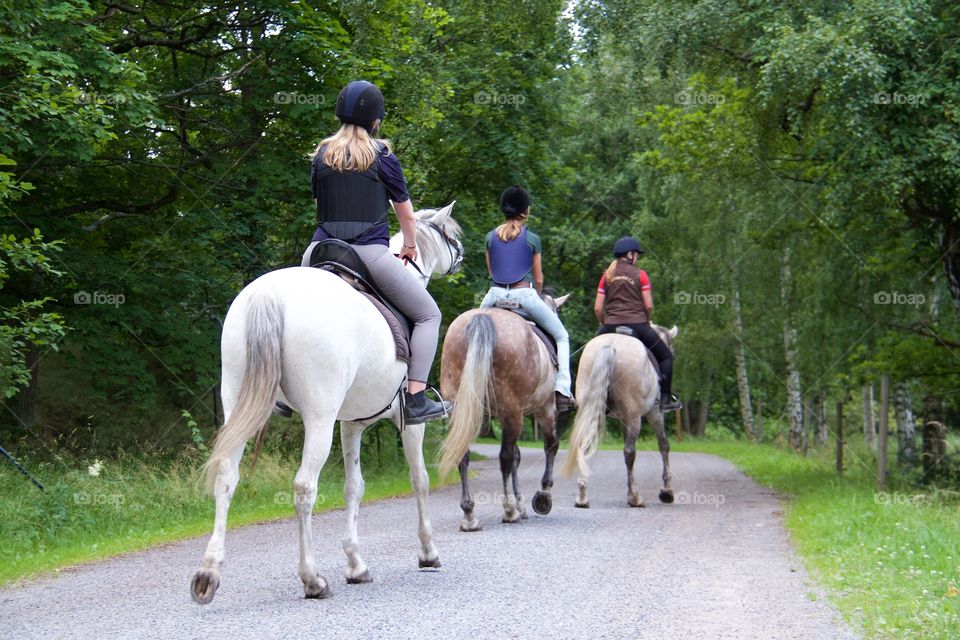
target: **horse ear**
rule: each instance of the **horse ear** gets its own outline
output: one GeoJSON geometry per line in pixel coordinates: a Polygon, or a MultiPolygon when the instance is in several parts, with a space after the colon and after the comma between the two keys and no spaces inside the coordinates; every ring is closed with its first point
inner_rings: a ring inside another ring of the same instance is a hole
{"type": "Polygon", "coordinates": [[[445,221],[449,218],[451,214],[456,201],[454,200],[449,204],[442,208],[439,212],[439,218],[441,222],[445,221]]]}
{"type": "Polygon", "coordinates": [[[564,304],[570,297],[573,294],[566,294],[564,295],[554,299],[554,302],[558,308],[564,304]]]}
{"type": "Polygon", "coordinates": [[[669,338],[673,339],[677,336],[678,332],[678,328],[675,324],[668,332],[669,338]]]}

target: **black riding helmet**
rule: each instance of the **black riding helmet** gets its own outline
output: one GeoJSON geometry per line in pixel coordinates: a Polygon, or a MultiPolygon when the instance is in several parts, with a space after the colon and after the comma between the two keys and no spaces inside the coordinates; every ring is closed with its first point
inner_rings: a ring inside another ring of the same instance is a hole
{"type": "Polygon", "coordinates": [[[615,243],[613,251],[615,257],[618,258],[624,256],[629,252],[634,251],[638,253],[644,253],[644,250],[636,239],[630,236],[620,237],[615,243]]]}
{"type": "Polygon", "coordinates": [[[342,90],[337,99],[335,114],[342,122],[360,126],[372,133],[373,123],[378,119],[382,120],[385,114],[385,105],[383,95],[377,86],[370,82],[359,80],[348,83],[342,90]]]}
{"type": "Polygon", "coordinates": [[[500,199],[500,207],[506,218],[513,218],[519,216],[524,213],[530,205],[530,198],[528,192],[522,187],[517,185],[513,185],[504,190],[500,199]]]}

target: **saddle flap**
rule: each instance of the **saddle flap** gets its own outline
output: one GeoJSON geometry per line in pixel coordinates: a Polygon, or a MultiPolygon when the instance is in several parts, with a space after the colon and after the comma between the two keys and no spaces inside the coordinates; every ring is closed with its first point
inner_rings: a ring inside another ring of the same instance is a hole
{"type": "Polygon", "coordinates": [[[559,364],[556,344],[552,336],[542,329],[541,327],[531,320],[528,320],[529,325],[535,334],[544,344],[550,356],[552,363],[556,368],[559,364]]]}
{"type": "Polygon", "coordinates": [[[350,244],[338,239],[331,238],[319,242],[310,255],[310,266],[327,270],[339,275],[365,296],[384,317],[395,339],[397,359],[409,364],[410,352],[410,339],[412,331],[412,323],[383,294],[375,285],[372,276],[360,257],[350,244]]]}

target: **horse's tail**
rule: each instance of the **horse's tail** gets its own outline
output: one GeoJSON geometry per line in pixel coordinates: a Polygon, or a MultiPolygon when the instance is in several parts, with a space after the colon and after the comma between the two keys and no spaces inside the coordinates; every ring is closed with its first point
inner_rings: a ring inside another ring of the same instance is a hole
{"type": "Polygon", "coordinates": [[[441,476],[445,476],[458,465],[481,429],[483,416],[491,393],[493,349],[496,333],[495,325],[487,314],[479,313],[468,322],[465,333],[467,349],[455,402],[449,424],[449,431],[440,448],[441,457],[440,466],[441,476]]]}
{"type": "Polygon", "coordinates": [[[246,328],[246,356],[245,369],[235,406],[228,420],[219,431],[210,457],[205,466],[208,488],[212,489],[218,472],[230,464],[233,453],[264,429],[273,408],[279,388],[282,369],[282,338],[284,327],[283,303],[269,294],[262,293],[252,296],[247,307],[246,328]]]}
{"type": "Polygon", "coordinates": [[[615,362],[615,348],[607,343],[601,347],[594,359],[589,375],[581,388],[578,380],[578,408],[570,438],[568,452],[562,471],[563,475],[570,476],[576,469],[582,477],[588,477],[591,473],[586,461],[596,453],[605,431],[608,389],[615,362]]]}

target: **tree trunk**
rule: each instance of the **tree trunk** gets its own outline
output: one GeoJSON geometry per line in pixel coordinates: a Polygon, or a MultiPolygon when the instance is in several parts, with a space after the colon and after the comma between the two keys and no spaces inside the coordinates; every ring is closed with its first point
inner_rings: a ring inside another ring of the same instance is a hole
{"type": "Polygon", "coordinates": [[[900,468],[910,468],[916,463],[915,438],[915,423],[910,392],[906,383],[900,382],[895,385],[894,394],[894,402],[897,427],[898,446],[897,461],[900,468]]]}
{"type": "Polygon", "coordinates": [[[929,421],[924,424],[922,435],[922,461],[923,471],[922,482],[929,483],[937,480],[940,461],[946,456],[946,429],[943,424],[937,421],[929,421]]]}
{"type": "Polygon", "coordinates": [[[828,441],[828,430],[827,421],[825,413],[825,392],[821,390],[815,395],[814,406],[814,440],[815,446],[820,447],[825,446],[828,441]]]}
{"type": "Polygon", "coordinates": [[[710,404],[709,393],[706,398],[702,398],[698,405],[698,409],[694,423],[692,426],[692,432],[695,437],[704,437],[706,424],[708,419],[710,404]]]}
{"type": "Polygon", "coordinates": [[[30,371],[30,379],[28,384],[20,390],[10,403],[10,408],[16,423],[17,430],[32,429],[37,423],[37,404],[38,376],[40,356],[39,349],[36,345],[30,345],[26,358],[26,363],[30,371]]]}
{"type": "Polygon", "coordinates": [[[862,395],[863,427],[864,441],[868,448],[874,449],[874,417],[873,406],[874,400],[872,384],[863,386],[862,395]]]}
{"type": "Polygon", "coordinates": [[[735,356],[736,374],[740,401],[741,417],[745,431],[754,441],[759,441],[760,435],[755,428],[752,411],[748,374],[746,364],[744,333],[741,303],[740,299],[739,286],[734,291],[733,301],[734,323],[735,335],[737,342],[735,346],[735,356]]]}
{"type": "Polygon", "coordinates": [[[797,344],[797,333],[790,320],[789,293],[791,278],[789,249],[785,249],[781,255],[780,274],[780,282],[783,319],[783,334],[786,369],[787,413],[789,434],[788,438],[790,446],[796,451],[802,450],[803,442],[802,403],[801,396],[800,373],[798,366],[797,344]]]}

